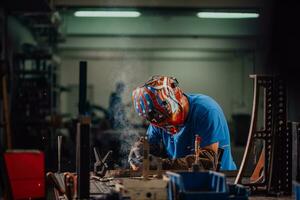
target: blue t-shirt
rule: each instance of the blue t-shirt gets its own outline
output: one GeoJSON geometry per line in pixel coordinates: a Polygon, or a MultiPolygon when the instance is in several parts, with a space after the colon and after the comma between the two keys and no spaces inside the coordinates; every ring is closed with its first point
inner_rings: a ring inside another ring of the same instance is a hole
{"type": "Polygon", "coordinates": [[[204,147],[219,141],[219,148],[224,149],[221,165],[221,170],[236,170],[236,166],[234,162],[231,154],[230,139],[229,131],[226,120],[222,110],[215,100],[205,95],[199,94],[191,94],[187,96],[189,103],[189,112],[187,118],[183,127],[179,132],[174,135],[167,133],[164,129],[156,127],[151,124],[148,128],[147,133],[150,144],[157,144],[162,142],[166,149],[168,156],[173,159],[183,157],[190,154],[194,154],[194,147],[195,135],[198,134],[202,138],[200,146],[204,147]]]}

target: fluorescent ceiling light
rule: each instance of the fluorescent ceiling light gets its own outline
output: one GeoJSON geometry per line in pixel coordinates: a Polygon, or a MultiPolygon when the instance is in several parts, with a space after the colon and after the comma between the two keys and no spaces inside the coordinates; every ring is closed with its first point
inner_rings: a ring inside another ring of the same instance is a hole
{"type": "Polygon", "coordinates": [[[259,14],[257,13],[246,13],[240,12],[242,13],[232,12],[198,12],[197,15],[200,18],[211,18],[228,19],[232,19],[249,18],[258,18],[259,16],[259,14]]]}
{"type": "Polygon", "coordinates": [[[77,17],[138,17],[142,14],[140,12],[134,11],[77,11],[73,14],[77,17]]]}

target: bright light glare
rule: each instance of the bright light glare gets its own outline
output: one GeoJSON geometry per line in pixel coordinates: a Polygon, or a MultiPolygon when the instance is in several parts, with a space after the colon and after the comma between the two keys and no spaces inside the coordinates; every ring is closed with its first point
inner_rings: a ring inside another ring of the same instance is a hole
{"type": "Polygon", "coordinates": [[[142,14],[140,12],[134,11],[77,11],[73,14],[77,17],[138,17],[142,14]]]}
{"type": "Polygon", "coordinates": [[[198,12],[197,15],[200,18],[213,18],[226,19],[230,19],[251,18],[258,18],[259,16],[259,14],[257,13],[242,13],[224,12],[198,12]]]}

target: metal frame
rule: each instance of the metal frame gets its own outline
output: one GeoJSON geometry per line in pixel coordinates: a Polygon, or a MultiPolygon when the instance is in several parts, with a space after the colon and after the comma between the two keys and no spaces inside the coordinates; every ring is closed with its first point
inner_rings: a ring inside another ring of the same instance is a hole
{"type": "Polygon", "coordinates": [[[292,185],[292,171],[291,167],[292,161],[292,144],[291,146],[292,139],[291,135],[287,128],[286,94],[285,82],[277,76],[255,75],[250,75],[250,78],[254,79],[254,91],[251,123],[246,147],[242,162],[237,176],[235,180],[236,184],[240,183],[250,187],[252,193],[257,193],[261,192],[277,196],[283,194],[290,194],[292,185]],[[265,146],[262,151],[266,155],[263,164],[263,171],[264,175],[263,179],[256,181],[245,183],[241,182],[245,176],[245,171],[248,164],[250,154],[253,147],[255,139],[260,139],[265,142],[265,146]],[[259,96],[259,92],[261,89],[265,89],[264,97],[264,130],[257,130],[258,108],[259,96]]]}
{"type": "Polygon", "coordinates": [[[292,152],[293,156],[292,163],[292,169],[293,171],[292,176],[293,180],[300,182],[300,144],[300,122],[289,122],[288,124],[288,128],[293,137],[292,140],[292,152]]]}
{"type": "Polygon", "coordinates": [[[79,88],[79,121],[77,124],[77,128],[76,151],[76,170],[78,178],[77,183],[77,195],[78,199],[89,199],[90,195],[90,130],[91,118],[86,113],[87,109],[86,104],[86,100],[87,78],[87,61],[80,61],[80,74],[79,81],[80,79],[79,88]]]}

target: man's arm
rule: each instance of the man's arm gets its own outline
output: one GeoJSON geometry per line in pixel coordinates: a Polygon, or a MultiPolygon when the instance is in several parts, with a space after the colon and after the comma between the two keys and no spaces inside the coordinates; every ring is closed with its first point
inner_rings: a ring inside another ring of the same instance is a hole
{"type": "MultiPolygon", "coordinates": [[[[133,145],[131,149],[128,157],[128,161],[130,165],[131,168],[135,171],[139,170],[142,163],[143,153],[143,146],[142,142],[139,137],[139,139],[133,145]]],[[[147,139],[149,143],[150,147],[150,153],[155,155],[156,156],[160,157],[161,156],[157,155],[161,153],[160,148],[161,136],[159,132],[156,128],[151,125],[149,125],[147,132],[147,139]]]]}
{"type": "MultiPolygon", "coordinates": [[[[218,150],[219,143],[217,142],[210,145],[208,145],[202,148],[200,156],[200,160],[205,170],[206,169],[215,169],[216,164],[216,157],[218,150]]],[[[188,155],[187,157],[176,159],[162,159],[163,163],[163,168],[166,169],[175,169],[188,170],[191,166],[193,162],[194,164],[195,159],[194,155],[188,155]]],[[[137,141],[131,150],[130,154],[129,155],[129,161],[131,168],[135,171],[139,171],[137,170],[141,169],[142,159],[143,146],[141,141],[137,141]]],[[[155,145],[151,147],[156,147],[158,151],[158,145],[155,145]]],[[[154,156],[163,157],[160,155],[156,155],[154,156]]]]}
{"type": "Polygon", "coordinates": [[[197,132],[199,133],[202,140],[200,146],[201,146],[201,150],[204,150],[202,156],[211,160],[215,167],[217,163],[219,145],[219,141],[221,141],[225,139],[224,128],[224,124],[223,115],[220,110],[214,109],[210,109],[212,110],[209,110],[197,120],[197,126],[198,124],[197,132]]]}
{"type": "Polygon", "coordinates": [[[143,157],[143,148],[141,138],[139,138],[133,145],[131,148],[130,152],[128,156],[128,161],[130,165],[131,168],[135,171],[139,170],[139,168],[141,164],[143,157]]]}

